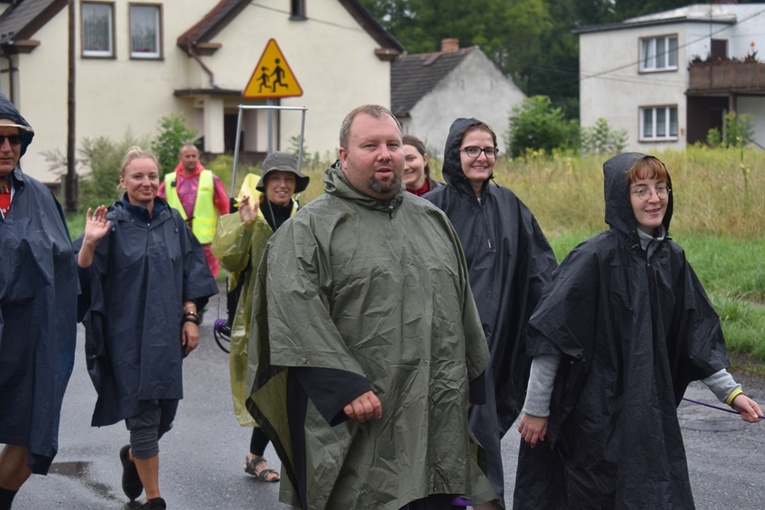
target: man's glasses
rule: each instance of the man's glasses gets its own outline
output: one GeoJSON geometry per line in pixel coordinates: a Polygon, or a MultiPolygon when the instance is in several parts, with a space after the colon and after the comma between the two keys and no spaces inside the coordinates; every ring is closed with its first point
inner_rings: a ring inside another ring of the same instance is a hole
{"type": "Polygon", "coordinates": [[[466,153],[468,157],[473,158],[479,157],[480,153],[483,152],[487,159],[495,159],[498,153],[498,149],[492,147],[482,148],[475,146],[468,146],[459,150],[466,153]]]}
{"type": "Polygon", "coordinates": [[[669,187],[665,185],[660,185],[653,189],[646,187],[639,187],[632,190],[633,194],[643,201],[648,201],[651,197],[654,192],[660,200],[666,199],[671,191],[669,187]]]}
{"type": "Polygon", "coordinates": [[[0,135],[0,147],[4,144],[6,139],[7,139],[10,145],[17,145],[21,144],[22,140],[22,136],[18,134],[14,134],[16,135],[0,135]]]}

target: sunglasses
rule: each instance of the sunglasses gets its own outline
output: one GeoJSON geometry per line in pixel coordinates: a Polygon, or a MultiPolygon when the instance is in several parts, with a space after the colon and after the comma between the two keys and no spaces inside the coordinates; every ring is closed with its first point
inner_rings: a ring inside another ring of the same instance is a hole
{"type": "Polygon", "coordinates": [[[17,145],[21,144],[22,140],[22,136],[18,134],[14,134],[16,135],[0,135],[0,146],[4,145],[6,139],[9,143],[11,145],[17,145]]]}

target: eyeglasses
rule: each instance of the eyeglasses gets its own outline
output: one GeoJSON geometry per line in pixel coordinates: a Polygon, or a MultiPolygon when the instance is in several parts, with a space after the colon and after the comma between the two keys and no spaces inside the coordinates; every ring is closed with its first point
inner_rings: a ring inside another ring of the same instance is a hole
{"type": "Polygon", "coordinates": [[[22,140],[22,139],[21,135],[17,134],[13,135],[0,135],[0,147],[4,144],[6,139],[7,139],[10,145],[17,145],[21,144],[22,140]]]}
{"type": "Polygon", "coordinates": [[[466,153],[468,157],[473,158],[478,158],[483,151],[487,159],[495,159],[498,153],[498,149],[492,147],[482,148],[475,146],[468,146],[459,150],[466,153]]]}
{"type": "Polygon", "coordinates": [[[632,193],[636,196],[643,201],[648,201],[651,197],[654,192],[660,200],[666,199],[671,191],[669,187],[665,185],[660,185],[653,189],[646,187],[640,187],[633,190],[632,193]]]}

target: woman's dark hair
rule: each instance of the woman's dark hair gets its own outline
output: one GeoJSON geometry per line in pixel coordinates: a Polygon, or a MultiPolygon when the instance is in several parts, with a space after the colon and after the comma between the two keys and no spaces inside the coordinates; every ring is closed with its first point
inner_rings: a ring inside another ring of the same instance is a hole
{"type": "MultiPolygon", "coordinates": [[[[402,137],[402,144],[412,146],[419,152],[421,156],[425,157],[427,153],[423,142],[417,137],[413,135],[409,134],[404,134],[402,137]]],[[[427,178],[430,179],[430,171],[429,164],[425,163],[424,172],[427,178]]]]}

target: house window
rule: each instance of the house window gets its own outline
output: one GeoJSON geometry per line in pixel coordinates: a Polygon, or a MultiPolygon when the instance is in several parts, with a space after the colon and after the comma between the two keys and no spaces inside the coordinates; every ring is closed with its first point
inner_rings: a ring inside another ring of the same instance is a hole
{"type": "Polygon", "coordinates": [[[677,106],[662,106],[660,107],[645,107],[641,108],[641,141],[647,141],[673,140],[678,138],[678,127],[677,106]]]}
{"type": "Polygon", "coordinates": [[[677,70],[678,64],[678,49],[676,36],[664,36],[660,37],[641,39],[641,71],[654,71],[677,70]]]}
{"type": "Polygon", "coordinates": [[[301,20],[306,18],[305,7],[305,0],[290,0],[291,8],[291,19],[301,19],[301,20]]]}
{"type": "Polygon", "coordinates": [[[82,41],[82,52],[83,56],[94,57],[114,57],[113,32],[113,5],[109,3],[91,2],[82,2],[81,7],[82,41]]]}
{"type": "Polygon", "coordinates": [[[156,59],[161,57],[160,49],[161,47],[161,17],[160,6],[156,5],[140,4],[130,4],[130,31],[131,53],[131,58],[145,58],[156,59]]]}

